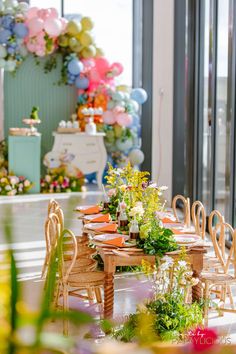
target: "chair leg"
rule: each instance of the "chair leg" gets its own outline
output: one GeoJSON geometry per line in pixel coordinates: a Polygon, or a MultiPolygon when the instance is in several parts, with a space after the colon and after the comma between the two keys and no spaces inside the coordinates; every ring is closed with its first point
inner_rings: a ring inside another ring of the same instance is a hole
{"type": "Polygon", "coordinates": [[[90,304],[93,304],[94,300],[94,289],[93,289],[90,287],[87,288],[88,299],[90,304]]]}
{"type": "MultiPolygon", "coordinates": [[[[67,286],[64,285],[63,290],[63,311],[64,313],[67,312],[69,307],[68,302],[68,291],[67,286]]],[[[68,336],[69,326],[68,319],[63,318],[63,335],[68,336]]]]}
{"type": "Polygon", "coordinates": [[[231,307],[233,310],[235,309],[233,297],[231,287],[229,286],[227,286],[227,292],[229,296],[231,307]]]}
{"type": "Polygon", "coordinates": [[[204,318],[204,323],[205,327],[208,327],[208,312],[209,308],[208,310],[209,304],[208,305],[209,297],[209,283],[207,282],[205,283],[204,294],[204,314],[203,312],[204,318]]]}
{"type": "Polygon", "coordinates": [[[100,287],[95,287],[95,293],[96,299],[98,303],[102,303],[102,296],[100,287]]]}

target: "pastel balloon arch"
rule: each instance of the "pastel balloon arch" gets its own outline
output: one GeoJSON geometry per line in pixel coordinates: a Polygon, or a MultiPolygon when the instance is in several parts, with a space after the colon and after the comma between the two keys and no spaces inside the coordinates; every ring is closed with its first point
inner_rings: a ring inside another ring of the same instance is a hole
{"type": "Polygon", "coordinates": [[[121,63],[110,63],[105,57],[103,52],[95,43],[92,31],[94,26],[92,18],[79,16],[68,19],[60,17],[55,8],[42,9],[35,7],[30,7],[27,3],[14,0],[0,0],[0,68],[10,72],[16,72],[26,57],[31,53],[37,58],[47,57],[45,70],[49,71],[56,67],[57,53],[61,54],[63,62],[59,84],[74,85],[78,92],[78,99],[76,111],[82,130],[85,124],[85,118],[83,114],[84,108],[95,108],[102,107],[103,115],[94,117],[98,129],[106,133],[105,142],[109,157],[109,161],[116,166],[124,166],[130,159],[131,165],[140,165],[145,157],[140,149],[141,143],[140,107],[147,99],[147,92],[141,88],[131,88],[126,85],[117,85],[117,77],[123,73],[123,67],[121,63]]]}

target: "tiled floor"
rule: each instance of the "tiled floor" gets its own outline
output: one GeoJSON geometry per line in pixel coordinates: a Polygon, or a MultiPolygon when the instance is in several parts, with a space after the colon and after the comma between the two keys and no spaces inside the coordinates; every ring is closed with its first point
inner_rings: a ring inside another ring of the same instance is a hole
{"type": "MultiPolygon", "coordinates": [[[[24,301],[32,308],[37,308],[39,303],[43,287],[43,283],[40,279],[41,268],[45,253],[44,230],[44,222],[47,211],[47,204],[52,195],[31,195],[33,196],[11,197],[0,197],[0,254],[7,246],[4,234],[4,226],[11,225],[13,236],[13,247],[15,251],[15,256],[19,271],[19,279],[22,285],[24,301]]],[[[84,193],[76,193],[72,195],[66,194],[55,195],[54,197],[60,202],[65,214],[65,224],[67,228],[71,228],[75,234],[81,234],[81,223],[76,217],[76,213],[72,211],[77,204],[83,205],[99,202],[102,198],[102,193],[95,191],[84,193]]],[[[129,284],[129,279],[137,276],[133,274],[116,275],[115,286],[115,316],[120,317],[135,311],[136,304],[135,291],[129,284]]],[[[218,313],[212,313],[209,325],[219,328],[223,336],[230,337],[231,341],[236,342],[236,314],[225,314],[224,317],[218,317],[218,313]]]]}

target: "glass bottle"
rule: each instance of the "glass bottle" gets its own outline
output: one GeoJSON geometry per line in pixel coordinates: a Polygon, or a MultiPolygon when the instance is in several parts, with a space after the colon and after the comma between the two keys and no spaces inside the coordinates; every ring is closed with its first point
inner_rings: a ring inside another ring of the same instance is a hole
{"type": "Polygon", "coordinates": [[[119,220],[118,224],[121,229],[125,229],[125,228],[128,224],[128,218],[125,210],[123,209],[120,211],[119,220]]]}
{"type": "Polygon", "coordinates": [[[129,231],[129,235],[131,240],[135,240],[139,238],[140,233],[139,232],[139,227],[138,223],[136,219],[135,219],[131,221],[131,223],[129,231]]]}

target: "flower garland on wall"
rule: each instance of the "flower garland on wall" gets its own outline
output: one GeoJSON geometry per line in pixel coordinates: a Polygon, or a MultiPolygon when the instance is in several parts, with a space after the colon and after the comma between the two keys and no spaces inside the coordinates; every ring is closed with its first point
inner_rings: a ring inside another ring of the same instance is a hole
{"type": "Polygon", "coordinates": [[[14,73],[29,54],[33,54],[37,60],[43,57],[48,57],[44,67],[45,73],[53,70],[57,65],[57,54],[61,53],[63,61],[60,84],[73,85],[78,89],[78,101],[76,111],[82,132],[85,126],[84,108],[95,108],[102,107],[103,115],[94,117],[98,130],[106,133],[105,143],[109,156],[109,161],[116,166],[124,166],[129,160],[133,166],[141,164],[144,159],[144,153],[140,150],[141,144],[140,107],[147,99],[147,92],[141,88],[132,89],[126,85],[118,85],[116,79],[123,71],[123,66],[119,63],[111,63],[105,58],[101,49],[96,46],[92,33],[93,27],[93,21],[88,17],[79,16],[69,20],[59,17],[56,8],[41,9],[34,7],[30,8],[28,4],[24,2],[19,3],[15,0],[0,1],[0,68],[14,73]]]}

